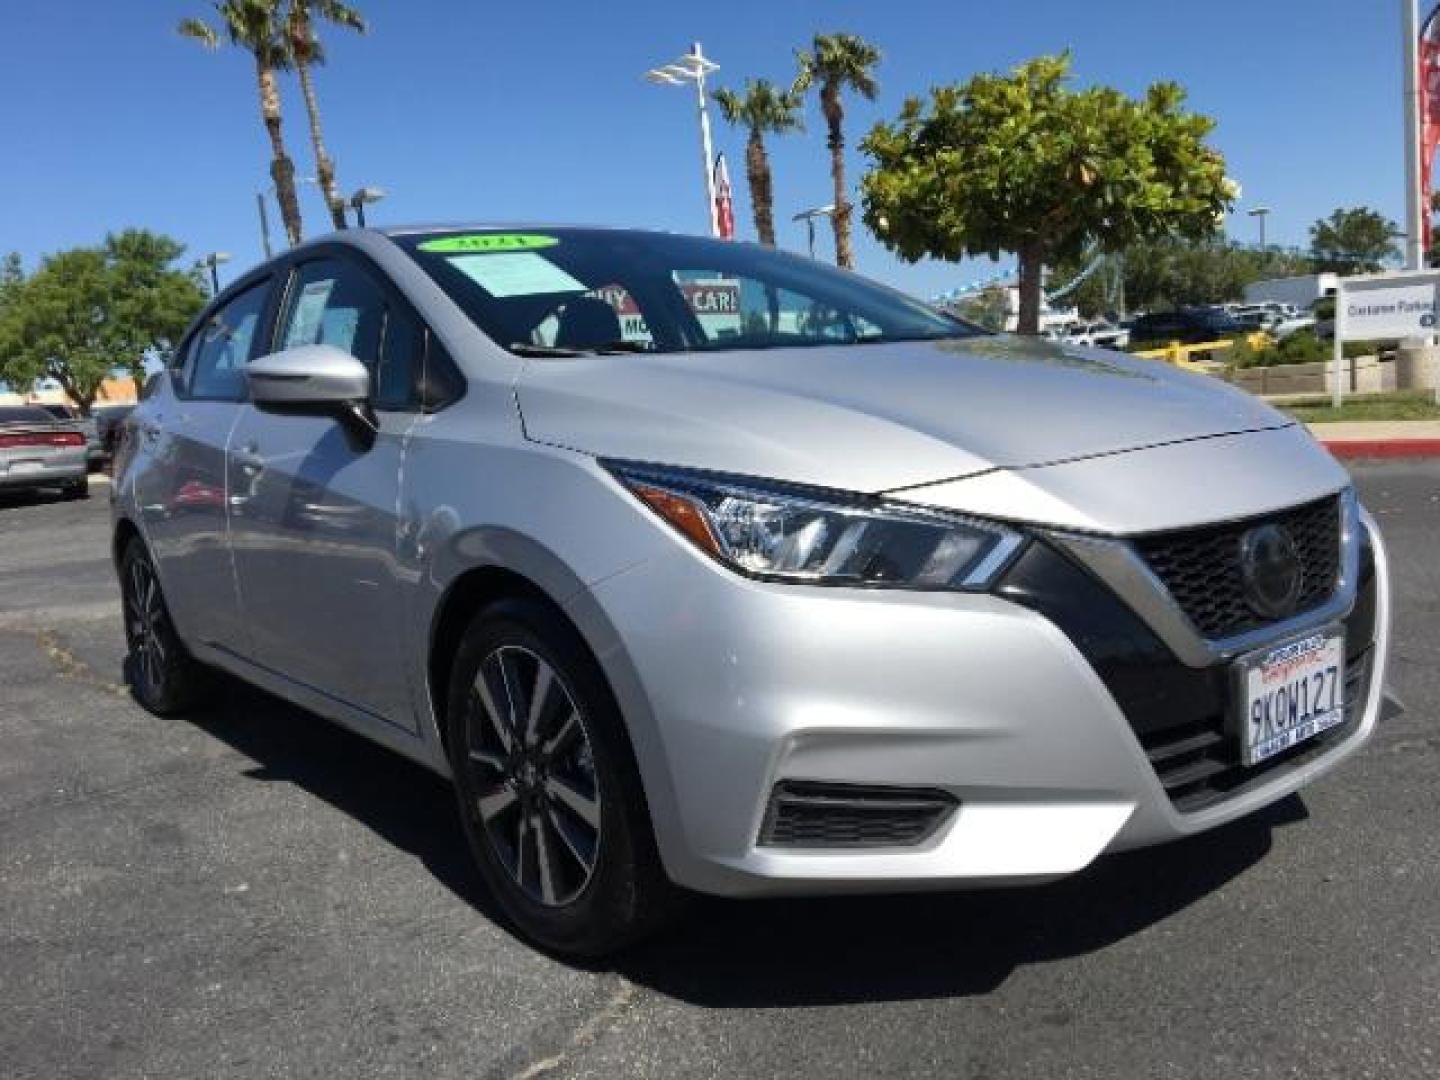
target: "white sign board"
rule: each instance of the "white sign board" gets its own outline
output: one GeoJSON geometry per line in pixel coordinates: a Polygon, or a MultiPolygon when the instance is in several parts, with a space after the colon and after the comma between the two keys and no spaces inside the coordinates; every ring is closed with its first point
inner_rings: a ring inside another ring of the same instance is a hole
{"type": "Polygon", "coordinates": [[[1377,275],[1340,279],[1337,291],[1337,335],[1344,341],[1390,340],[1432,336],[1437,333],[1437,318],[1440,314],[1436,299],[1440,299],[1440,272],[1377,275]]]}
{"type": "Polygon", "coordinates": [[[1422,338],[1429,339],[1439,332],[1440,304],[1440,271],[1416,271],[1339,278],[1336,285],[1336,315],[1334,327],[1332,371],[1332,403],[1337,410],[1342,406],[1344,375],[1343,343],[1349,341],[1375,341],[1422,338]]]}

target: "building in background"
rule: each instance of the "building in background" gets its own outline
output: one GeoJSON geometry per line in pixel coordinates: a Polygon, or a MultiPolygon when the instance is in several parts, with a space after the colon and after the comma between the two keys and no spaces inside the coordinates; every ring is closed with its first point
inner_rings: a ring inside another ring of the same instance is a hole
{"type": "Polygon", "coordinates": [[[1338,275],[1331,273],[1316,274],[1258,281],[1245,286],[1244,295],[1246,303],[1257,303],[1274,302],[1291,304],[1300,309],[1307,309],[1318,299],[1335,294],[1338,275]]]}
{"type": "MultiPolygon", "coordinates": [[[[77,404],[69,399],[57,381],[47,379],[39,382],[27,393],[18,392],[13,388],[0,384],[0,405],[49,404],[77,404]]],[[[138,398],[138,385],[132,377],[127,375],[108,378],[103,381],[95,405],[134,404],[138,398]]]]}

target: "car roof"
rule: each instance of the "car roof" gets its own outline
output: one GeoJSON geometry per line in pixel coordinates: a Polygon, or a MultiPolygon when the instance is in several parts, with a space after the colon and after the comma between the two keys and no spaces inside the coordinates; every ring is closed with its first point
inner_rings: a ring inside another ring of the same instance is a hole
{"type": "Polygon", "coordinates": [[[462,221],[452,222],[414,223],[390,226],[374,230],[388,237],[412,236],[433,233],[516,231],[599,231],[661,235],[677,235],[660,230],[608,225],[531,221],[505,221],[501,222],[462,221]]]}

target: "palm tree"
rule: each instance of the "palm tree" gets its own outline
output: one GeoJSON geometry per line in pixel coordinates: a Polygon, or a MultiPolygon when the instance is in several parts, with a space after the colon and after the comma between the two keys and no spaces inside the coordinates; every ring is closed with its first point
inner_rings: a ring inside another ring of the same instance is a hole
{"type": "Polygon", "coordinates": [[[262,117],[272,148],[271,174],[285,230],[291,244],[298,244],[302,235],[301,215],[296,190],[294,165],[286,151],[283,139],[281,109],[277,72],[290,69],[291,61],[278,9],[279,0],[213,0],[212,4],[221,26],[218,30],[202,19],[186,18],[179,23],[177,32],[212,49],[219,47],[222,32],[230,44],[251,53],[255,63],[262,117]]]}
{"type": "Polygon", "coordinates": [[[847,269],[854,268],[851,242],[851,216],[853,207],[847,196],[844,172],[843,92],[849,90],[873,101],[879,90],[872,73],[881,58],[877,48],[856,35],[838,33],[814,36],[811,51],[797,51],[796,57],[799,69],[793,88],[795,93],[803,93],[818,85],[821,109],[828,128],[827,145],[831,154],[831,171],[834,188],[834,209],[831,221],[835,237],[837,265],[847,269]]]}
{"type": "Polygon", "coordinates": [[[773,215],[773,189],[772,174],[764,140],[766,133],[781,134],[804,127],[799,112],[801,100],[794,92],[779,91],[769,80],[747,80],[743,94],[727,89],[718,90],[713,95],[724,117],[730,124],[747,128],[746,171],[756,231],[761,244],[774,247],[776,242],[773,215]]]}
{"type": "Polygon", "coordinates": [[[320,20],[361,33],[366,32],[366,23],[359,11],[337,0],[290,0],[285,25],[289,55],[297,71],[308,116],[311,139],[315,157],[317,179],[336,229],[346,228],[345,204],[338,188],[333,161],[326,148],[323,138],[318,105],[311,74],[312,68],[325,63],[325,56],[314,24],[320,20]]]}

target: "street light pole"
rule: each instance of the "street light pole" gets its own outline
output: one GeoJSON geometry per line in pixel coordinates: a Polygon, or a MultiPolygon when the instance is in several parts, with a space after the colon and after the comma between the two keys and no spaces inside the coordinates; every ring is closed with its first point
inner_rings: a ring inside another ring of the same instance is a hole
{"type": "Polygon", "coordinates": [[[697,41],[692,44],[692,50],[672,63],[652,69],[645,75],[649,81],[662,85],[681,85],[689,81],[695,85],[697,97],[697,107],[701,139],[702,165],[707,205],[707,217],[711,236],[719,236],[719,225],[716,212],[716,199],[713,152],[706,85],[706,77],[719,69],[719,65],[704,56],[701,43],[697,41]]]}
{"type": "Polygon", "coordinates": [[[212,287],[212,296],[217,296],[220,291],[218,276],[218,265],[229,261],[231,257],[227,252],[211,252],[196,262],[197,267],[208,268],[210,280],[212,287]]]}
{"type": "Polygon", "coordinates": [[[365,205],[375,203],[384,198],[385,192],[382,188],[367,186],[359,189],[350,197],[349,202],[356,214],[358,228],[366,228],[365,205]]]}
{"type": "Polygon", "coordinates": [[[1262,252],[1266,247],[1266,222],[1269,215],[1272,211],[1268,206],[1260,206],[1252,209],[1247,212],[1249,217],[1250,216],[1258,219],[1259,229],[1259,245],[1262,252]]]}
{"type": "Polygon", "coordinates": [[[817,218],[833,216],[836,207],[832,204],[823,206],[814,207],[798,212],[792,217],[792,221],[806,221],[809,253],[810,258],[815,259],[815,227],[814,223],[817,218]]]}
{"type": "Polygon", "coordinates": [[[268,261],[272,256],[272,249],[269,231],[269,224],[264,191],[256,191],[256,197],[260,228],[260,233],[264,258],[268,261]]]}

